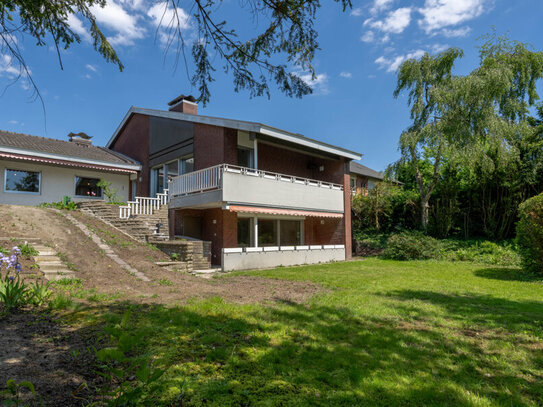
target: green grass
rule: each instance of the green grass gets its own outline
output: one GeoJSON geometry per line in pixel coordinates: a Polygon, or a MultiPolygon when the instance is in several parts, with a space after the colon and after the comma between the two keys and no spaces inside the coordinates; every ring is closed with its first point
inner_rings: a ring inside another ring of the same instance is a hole
{"type": "Polygon", "coordinates": [[[105,304],[70,314],[71,322],[106,327],[117,327],[127,306],[133,311],[127,334],[138,338],[137,354],[154,358],[154,366],[167,371],[145,394],[142,404],[198,406],[204,405],[223,406],[351,406],[430,405],[471,406],[510,405],[543,405],[543,278],[522,274],[519,270],[462,263],[424,261],[403,262],[368,259],[363,261],[239,273],[281,279],[312,281],[325,287],[325,291],[304,304],[284,303],[260,305],[235,305],[216,298],[171,308],[158,305],[105,304]]]}

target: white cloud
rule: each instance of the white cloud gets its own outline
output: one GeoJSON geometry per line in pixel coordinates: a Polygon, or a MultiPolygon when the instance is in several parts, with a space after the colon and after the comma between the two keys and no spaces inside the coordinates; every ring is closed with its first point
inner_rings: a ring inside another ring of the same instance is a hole
{"type": "Polygon", "coordinates": [[[73,31],[77,34],[83,39],[90,42],[91,38],[90,34],[87,29],[83,26],[83,23],[76,15],[72,14],[68,14],[67,21],[67,22],[71,29],[73,31]]]}
{"type": "Polygon", "coordinates": [[[8,123],[11,124],[17,124],[20,123],[16,120],[9,120],[8,123]]]}
{"type": "Polygon", "coordinates": [[[97,72],[97,67],[94,66],[90,64],[86,64],[86,68],[91,71],[93,72],[97,72]]]}
{"type": "Polygon", "coordinates": [[[376,59],[374,63],[378,64],[380,69],[385,69],[389,72],[395,72],[403,62],[409,59],[419,59],[427,52],[421,49],[417,49],[407,54],[395,56],[390,58],[382,56],[376,59]]]}
{"type": "Polygon", "coordinates": [[[91,9],[98,23],[115,32],[115,33],[112,37],[108,37],[108,39],[112,45],[133,45],[135,40],[143,38],[146,31],[139,23],[139,16],[130,14],[120,5],[113,0],[108,0],[106,7],[92,6],[91,9]]]}
{"type": "Polygon", "coordinates": [[[428,34],[450,26],[454,26],[465,22],[480,16],[485,10],[486,6],[490,7],[490,0],[425,0],[424,7],[417,10],[422,14],[423,18],[418,21],[419,26],[428,34]]]}
{"type": "Polygon", "coordinates": [[[450,47],[446,44],[435,44],[431,46],[432,53],[436,54],[441,52],[449,48],[450,47]]]}
{"type": "Polygon", "coordinates": [[[367,43],[371,43],[375,41],[375,35],[373,31],[367,31],[362,35],[361,40],[362,41],[367,43]]]}
{"type": "Polygon", "coordinates": [[[175,8],[169,7],[169,2],[160,2],[151,7],[147,12],[147,16],[151,18],[154,25],[158,30],[159,40],[164,44],[173,39],[172,36],[177,35],[175,31],[178,25],[181,30],[187,30],[191,28],[189,14],[185,12],[185,10],[181,8],[175,8]]]}
{"type": "Polygon", "coordinates": [[[2,56],[0,53],[0,77],[4,74],[10,77],[12,77],[19,76],[21,73],[20,69],[14,66],[14,62],[13,57],[3,54],[2,56]]]}
{"type": "Polygon", "coordinates": [[[370,11],[373,15],[377,14],[382,11],[389,9],[392,4],[394,0],[375,0],[372,7],[370,11]]]}
{"type": "Polygon", "coordinates": [[[357,17],[362,15],[363,13],[363,12],[362,8],[358,7],[359,8],[352,9],[351,13],[350,14],[351,16],[355,16],[357,17]]]}
{"type": "Polygon", "coordinates": [[[318,74],[316,75],[315,79],[312,78],[310,73],[296,73],[300,78],[313,89],[313,95],[322,94],[329,94],[328,81],[328,77],[326,73],[318,74]]]}
{"type": "Polygon", "coordinates": [[[92,76],[89,74],[85,74],[84,77],[86,79],[92,79],[92,76]]]}
{"type": "Polygon", "coordinates": [[[376,20],[373,18],[368,19],[364,22],[364,26],[368,26],[386,33],[390,33],[397,34],[402,33],[409,25],[411,21],[411,8],[407,7],[403,7],[390,12],[388,14],[383,20],[376,20]]]}
{"type": "Polygon", "coordinates": [[[462,27],[455,29],[444,29],[439,32],[446,37],[452,38],[453,37],[464,37],[468,35],[471,31],[471,28],[466,26],[467,27],[462,27]]]}
{"type": "Polygon", "coordinates": [[[352,78],[352,73],[350,72],[344,71],[340,73],[339,76],[343,78],[350,79],[352,78]]]}

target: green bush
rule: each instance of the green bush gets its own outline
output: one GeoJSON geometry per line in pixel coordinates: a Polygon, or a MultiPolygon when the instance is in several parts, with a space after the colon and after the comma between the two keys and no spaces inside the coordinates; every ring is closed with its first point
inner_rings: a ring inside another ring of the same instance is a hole
{"type": "Polygon", "coordinates": [[[543,273],[543,193],[525,201],[519,207],[519,216],[520,220],[517,224],[517,241],[522,261],[522,266],[526,271],[543,273]]]}
{"type": "Polygon", "coordinates": [[[419,232],[403,232],[390,236],[387,240],[386,246],[382,256],[387,259],[402,260],[436,259],[441,257],[441,253],[443,249],[443,244],[438,240],[419,232]]]}
{"type": "Polygon", "coordinates": [[[489,241],[475,241],[471,240],[465,241],[454,241],[448,240],[443,255],[443,260],[456,261],[468,261],[476,263],[497,265],[506,266],[520,266],[520,257],[513,245],[507,242],[498,243],[489,241]]]}

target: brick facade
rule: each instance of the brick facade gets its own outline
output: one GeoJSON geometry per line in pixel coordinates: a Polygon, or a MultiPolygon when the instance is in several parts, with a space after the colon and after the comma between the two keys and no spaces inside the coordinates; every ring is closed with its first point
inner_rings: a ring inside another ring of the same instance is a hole
{"type": "Polygon", "coordinates": [[[149,116],[137,114],[134,114],[123,129],[110,147],[110,149],[121,153],[138,161],[142,164],[142,171],[138,174],[137,189],[138,196],[149,196],[149,187],[150,183],[149,176],[150,172],[149,163],[149,116]]]}

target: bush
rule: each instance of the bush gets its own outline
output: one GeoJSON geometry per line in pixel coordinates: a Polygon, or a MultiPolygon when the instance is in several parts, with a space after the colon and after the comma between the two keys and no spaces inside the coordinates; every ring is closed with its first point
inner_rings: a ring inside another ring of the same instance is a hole
{"type": "Polygon", "coordinates": [[[519,207],[519,216],[520,220],[517,224],[517,245],[518,243],[523,268],[528,271],[542,273],[543,271],[543,193],[525,201],[519,207]]]}
{"type": "Polygon", "coordinates": [[[438,240],[429,236],[427,236],[420,232],[403,232],[390,236],[387,241],[386,246],[382,256],[387,259],[402,260],[436,259],[440,257],[443,249],[443,244],[438,240]]]}
{"type": "Polygon", "coordinates": [[[514,246],[507,242],[497,243],[489,241],[449,241],[443,255],[443,260],[458,261],[468,261],[476,263],[497,265],[506,266],[520,266],[520,258],[514,246]]]}

